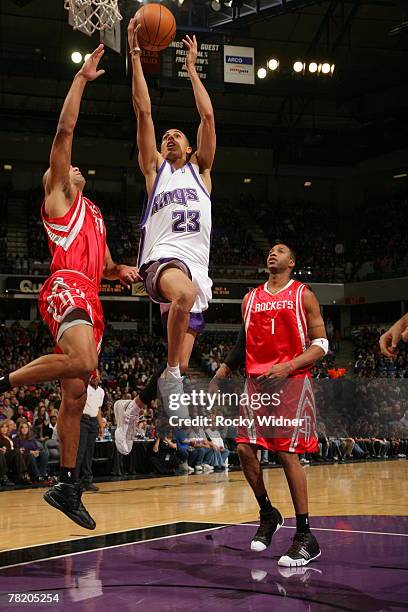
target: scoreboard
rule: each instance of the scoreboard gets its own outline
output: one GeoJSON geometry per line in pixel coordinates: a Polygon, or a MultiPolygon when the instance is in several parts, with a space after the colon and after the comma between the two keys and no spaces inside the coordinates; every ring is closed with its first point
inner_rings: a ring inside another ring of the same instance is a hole
{"type": "MultiPolygon", "coordinates": [[[[189,76],[184,67],[187,50],[182,41],[173,41],[169,47],[160,53],[150,52],[144,51],[142,55],[142,63],[146,76],[152,76],[159,77],[159,86],[169,88],[177,88],[190,87],[189,76]]],[[[209,89],[224,91],[224,66],[223,43],[220,37],[212,37],[198,41],[198,52],[196,64],[196,69],[199,76],[209,89]]]]}
{"type": "MultiPolygon", "coordinates": [[[[210,39],[198,42],[198,52],[196,64],[196,69],[199,76],[207,85],[219,85],[223,86],[223,46],[221,40],[210,39]]],[[[175,82],[179,85],[184,81],[189,81],[189,76],[184,67],[187,50],[181,41],[173,41],[169,47],[162,53],[161,62],[161,79],[175,82]]]]}

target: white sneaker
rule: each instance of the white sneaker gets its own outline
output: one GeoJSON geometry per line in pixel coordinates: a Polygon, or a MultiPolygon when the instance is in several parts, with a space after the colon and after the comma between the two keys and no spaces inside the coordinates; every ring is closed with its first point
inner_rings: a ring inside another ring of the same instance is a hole
{"type": "Polygon", "coordinates": [[[195,473],[201,473],[203,472],[203,468],[200,464],[199,466],[194,466],[196,467],[194,469],[195,473]]]}
{"type": "Polygon", "coordinates": [[[194,473],[195,469],[194,471],[194,468],[188,465],[187,468],[188,468],[188,472],[189,474],[194,473]]]}
{"type": "Polygon", "coordinates": [[[203,472],[206,473],[212,472],[214,471],[214,467],[209,465],[210,464],[203,464],[202,469],[203,467],[203,472]]]}
{"type": "Polygon", "coordinates": [[[133,400],[117,400],[114,405],[114,411],[117,428],[115,432],[115,441],[116,447],[119,453],[126,455],[130,453],[132,449],[133,443],[138,426],[140,411],[139,407],[133,403],[133,400]],[[130,404],[134,404],[131,409],[127,410],[130,404]]]}
{"type": "Polygon", "coordinates": [[[176,417],[179,419],[184,419],[189,417],[188,407],[181,403],[180,398],[184,395],[183,382],[183,378],[176,378],[169,374],[167,377],[160,377],[157,382],[157,386],[158,412],[164,417],[170,418],[171,416],[176,417]]]}
{"type": "Polygon", "coordinates": [[[179,465],[177,472],[180,474],[189,474],[190,472],[189,470],[191,469],[188,465],[186,461],[179,465]]]}

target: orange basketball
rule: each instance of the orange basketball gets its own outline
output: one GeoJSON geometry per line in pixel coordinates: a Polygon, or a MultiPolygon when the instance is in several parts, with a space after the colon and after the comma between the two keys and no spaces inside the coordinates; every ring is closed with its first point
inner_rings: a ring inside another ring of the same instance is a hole
{"type": "Polygon", "coordinates": [[[137,23],[142,25],[138,32],[138,38],[141,48],[151,51],[160,51],[168,47],[175,37],[176,31],[176,22],[174,17],[170,10],[161,4],[153,3],[143,5],[137,12],[135,16],[137,23]]]}

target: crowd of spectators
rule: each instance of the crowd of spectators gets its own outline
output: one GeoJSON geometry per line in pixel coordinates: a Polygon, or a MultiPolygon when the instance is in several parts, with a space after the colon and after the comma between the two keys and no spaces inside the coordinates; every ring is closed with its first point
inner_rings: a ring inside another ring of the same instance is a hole
{"type": "Polygon", "coordinates": [[[380,328],[375,328],[363,327],[356,330],[353,334],[354,356],[355,361],[354,366],[355,375],[361,378],[391,378],[395,379],[404,378],[408,378],[408,350],[407,345],[401,344],[397,355],[395,359],[388,358],[381,354],[379,347],[379,338],[385,330],[380,328]]]}
{"type": "Polygon", "coordinates": [[[263,264],[265,258],[265,254],[255,246],[254,242],[245,224],[241,221],[239,211],[236,206],[227,201],[217,201],[217,205],[212,208],[212,239],[210,259],[210,267],[227,265],[232,266],[251,266],[258,267],[263,264]]]}
{"type": "Polygon", "coordinates": [[[386,278],[406,275],[408,271],[408,236],[403,222],[408,212],[408,196],[405,195],[384,200],[371,202],[359,211],[355,226],[355,246],[353,252],[353,261],[356,280],[369,280],[375,278],[386,278]]]}
{"type": "MultiPolygon", "coordinates": [[[[355,366],[344,379],[332,380],[329,371],[334,367],[338,345],[335,334],[331,333],[330,352],[312,371],[316,393],[318,414],[319,452],[310,457],[304,457],[302,461],[340,461],[384,457],[401,457],[406,455],[408,435],[408,387],[405,383],[408,367],[406,346],[402,345],[395,361],[384,359],[377,349],[380,330],[364,328],[353,336],[356,361],[355,366]]],[[[55,438],[56,424],[61,398],[58,382],[19,388],[0,395],[0,453],[0,481],[7,487],[7,476],[11,471],[16,482],[48,482],[47,464],[51,449],[48,442],[55,438]]],[[[166,359],[166,344],[162,336],[133,330],[115,330],[108,327],[100,357],[100,368],[105,397],[102,413],[108,430],[115,431],[113,405],[117,399],[131,399],[143,388],[151,375],[166,359]]],[[[142,440],[156,440],[153,455],[153,463],[158,471],[175,470],[180,473],[219,471],[228,468],[228,462],[235,457],[234,432],[211,427],[185,430],[171,434],[173,464],[160,463],[168,454],[163,451],[170,443],[168,438],[158,436],[156,417],[156,403],[152,401],[141,415],[138,437],[142,440]]],[[[53,340],[42,323],[34,322],[25,328],[16,322],[10,327],[0,326],[0,373],[18,368],[39,355],[53,351],[53,340]]],[[[236,332],[208,332],[198,337],[193,361],[207,376],[206,385],[235,342],[236,332]]],[[[190,384],[200,384],[197,370],[190,379],[190,384]]],[[[263,462],[276,460],[264,453],[263,462]]],[[[243,369],[238,377],[242,382],[243,369]]]]}
{"type": "MultiPolygon", "coordinates": [[[[244,206],[271,244],[278,240],[291,243],[297,250],[297,267],[295,275],[299,280],[321,282],[344,282],[408,274],[408,238],[401,220],[406,216],[408,201],[406,196],[390,198],[385,202],[368,202],[339,227],[336,210],[332,206],[304,201],[279,201],[269,202],[255,201],[252,196],[241,197],[238,203],[220,199],[213,208],[213,229],[210,265],[215,275],[220,274],[224,277],[250,278],[256,276],[256,270],[263,267],[266,253],[256,245],[245,221],[248,216],[239,214],[244,206]],[[386,218],[383,213],[385,208],[387,212],[386,218]]],[[[39,206],[43,196],[42,189],[30,189],[25,195],[27,214],[27,255],[11,256],[8,250],[6,216],[0,222],[0,238],[1,272],[20,274],[47,274],[50,259],[47,240],[39,214],[39,206]]],[[[122,197],[117,195],[94,192],[92,196],[103,212],[108,232],[108,242],[114,258],[130,264],[135,264],[138,247],[138,231],[130,222],[122,197]]],[[[2,194],[6,211],[10,190],[2,194]]],[[[135,204],[135,216],[141,211],[141,201],[135,204]]]]}

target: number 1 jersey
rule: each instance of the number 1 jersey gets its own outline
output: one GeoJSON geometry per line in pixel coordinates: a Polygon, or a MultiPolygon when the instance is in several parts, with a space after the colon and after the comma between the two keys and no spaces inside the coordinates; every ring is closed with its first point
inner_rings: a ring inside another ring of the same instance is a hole
{"type": "MultiPolygon", "coordinates": [[[[308,337],[306,315],[304,305],[304,293],[307,287],[302,283],[291,279],[288,284],[274,295],[267,289],[267,282],[254,289],[250,292],[244,313],[244,320],[246,332],[246,370],[248,376],[256,376],[264,373],[273,365],[291,360],[302,354],[311,345],[308,337]]],[[[298,375],[307,374],[313,366],[309,366],[300,370],[293,371],[292,375],[298,375]]]]}
{"type": "Polygon", "coordinates": [[[198,166],[189,162],[179,169],[174,169],[168,161],[164,160],[157,173],[156,179],[142,216],[141,223],[142,232],[139,249],[138,266],[141,267],[145,263],[165,258],[176,258],[194,265],[208,274],[209,257],[211,230],[211,201],[210,196],[200,176],[198,166]]]}

